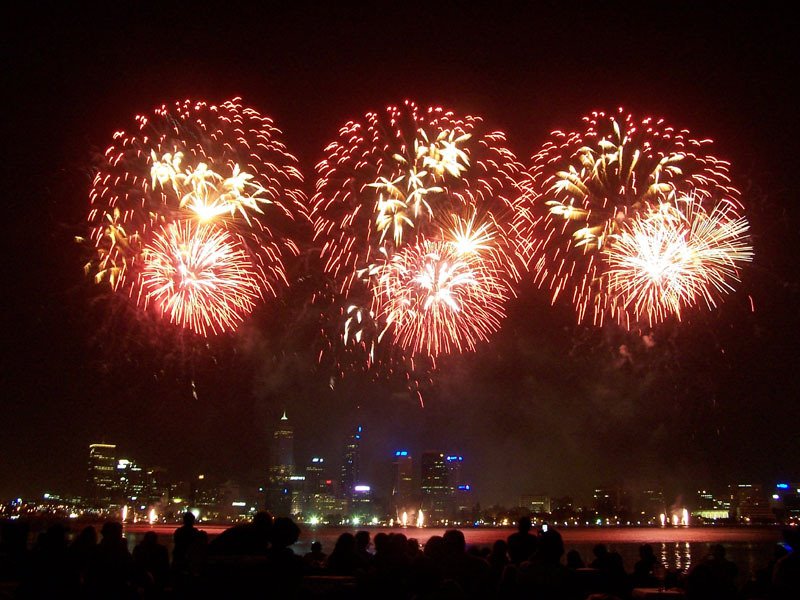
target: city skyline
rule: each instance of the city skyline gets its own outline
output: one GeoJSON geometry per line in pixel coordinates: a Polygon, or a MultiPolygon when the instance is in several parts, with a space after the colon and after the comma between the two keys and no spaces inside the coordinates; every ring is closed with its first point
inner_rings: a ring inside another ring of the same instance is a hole
{"type": "MultiPolygon", "coordinates": [[[[632,505],[639,507],[659,506],[668,513],[670,508],[690,506],[702,510],[705,518],[726,518],[712,513],[731,507],[731,502],[753,504],[745,511],[762,519],[771,514],[769,489],[773,490],[772,501],[784,494],[800,494],[800,484],[787,479],[771,482],[759,480],[729,482],[723,486],[708,486],[703,482],[686,483],[678,493],[672,493],[657,482],[649,481],[650,489],[643,488],[640,482],[629,480],[608,481],[592,480],[591,494],[582,497],[569,490],[552,493],[543,487],[510,491],[516,500],[506,504],[480,495],[464,472],[464,456],[429,450],[416,454],[406,449],[396,450],[388,455],[376,455],[368,441],[363,448],[365,431],[362,425],[353,425],[343,437],[339,458],[317,455],[299,459],[293,454],[295,426],[284,411],[272,424],[270,451],[257,478],[241,480],[224,473],[192,472],[187,476],[177,476],[156,465],[139,463],[134,455],[106,442],[88,444],[88,477],[77,490],[51,487],[25,498],[34,502],[43,492],[45,498],[82,498],[87,507],[134,505],[138,495],[152,509],[157,487],[194,502],[214,488],[234,486],[224,494],[238,501],[233,505],[268,510],[278,515],[309,515],[309,506],[325,506],[311,510],[315,514],[353,514],[364,491],[370,499],[365,506],[400,519],[402,512],[408,512],[410,524],[423,509],[429,520],[453,519],[455,514],[467,514],[477,506],[503,506],[508,509],[527,509],[534,514],[558,513],[565,502],[571,507],[591,507],[605,514],[628,514],[632,505]],[[382,476],[375,480],[365,476],[359,468],[366,463],[382,476]],[[754,489],[753,501],[741,493],[754,489]],[[324,498],[310,499],[314,494],[323,494],[324,498]]],[[[195,506],[205,506],[201,500],[195,506]]]]}
{"type": "MultiPolygon", "coordinates": [[[[208,20],[172,7],[118,6],[90,12],[61,7],[31,15],[18,6],[10,13],[10,91],[16,89],[5,146],[9,153],[3,301],[4,333],[1,386],[4,416],[0,432],[0,497],[83,486],[87,445],[105,440],[125,449],[142,464],[161,466],[179,477],[215,472],[243,480],[257,479],[268,454],[272,421],[285,407],[292,422],[308,425],[293,447],[298,460],[339,457],[342,433],[361,422],[381,458],[403,447],[417,457],[429,449],[463,455],[478,494],[509,504],[517,493],[590,496],[594,487],[627,478],[643,489],[653,480],[672,492],[734,481],[792,482],[800,478],[798,318],[798,213],[791,153],[799,135],[791,81],[798,55],[789,12],[724,4],[602,7],[549,5],[407,9],[302,5],[250,7],[208,20]],[[699,309],[642,334],[577,324],[573,310],[527,280],[509,301],[500,331],[474,351],[440,359],[432,382],[422,384],[423,403],[395,379],[373,381],[355,369],[342,379],[319,363],[319,330],[309,300],[320,280],[313,261],[300,256],[288,273],[292,284],[274,303],[259,306],[236,333],[212,339],[174,336],[169,328],[155,329],[105,296],[84,276],[85,251],[74,239],[86,234],[93,161],[119,128],[163,103],[191,97],[219,103],[236,96],[275,120],[304,174],[307,195],[313,192],[323,151],[346,122],[407,99],[482,117],[491,128],[504,131],[510,148],[525,166],[552,130],[575,128],[590,110],[625,108],[637,114],[662,116],[670,123],[714,140],[714,152],[731,163],[732,184],[740,188],[755,248],[755,263],[743,271],[741,287],[715,310],[699,309]],[[387,44],[387,28],[407,35],[405,44],[387,44]],[[227,44],[233,32],[243,43],[227,44]]],[[[389,487],[391,479],[370,460],[363,462],[364,477],[389,487]]]]}
{"type": "Polygon", "coordinates": [[[121,453],[114,444],[89,443],[86,494],[79,496],[52,490],[34,498],[0,499],[0,515],[14,519],[25,515],[85,519],[112,517],[131,522],[167,523],[180,521],[184,512],[193,512],[196,518],[209,523],[228,523],[251,519],[255,513],[265,509],[276,516],[288,516],[310,525],[435,526],[506,526],[525,514],[538,522],[576,526],[639,526],[674,527],[703,524],[792,524],[800,518],[800,482],[728,484],[723,490],[696,489],[672,499],[659,488],[642,489],[619,483],[594,488],[590,501],[569,496],[557,497],[545,493],[521,494],[518,501],[509,506],[482,504],[470,484],[464,483],[464,457],[437,452],[423,452],[415,474],[413,455],[405,449],[393,452],[391,489],[377,489],[366,480],[348,487],[331,479],[330,471],[344,474],[353,466],[354,449],[350,440],[362,439],[363,427],[357,425],[343,446],[341,465],[315,456],[305,464],[297,464],[292,453],[293,429],[284,412],[273,431],[273,454],[259,482],[254,484],[203,474],[194,475],[187,481],[178,481],[159,468],[138,464],[135,458],[121,453]]]}

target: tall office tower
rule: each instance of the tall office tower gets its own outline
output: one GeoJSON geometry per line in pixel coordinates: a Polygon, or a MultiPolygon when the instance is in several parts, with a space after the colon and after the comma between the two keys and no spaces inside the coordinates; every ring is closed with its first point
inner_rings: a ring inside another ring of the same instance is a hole
{"type": "Polygon", "coordinates": [[[445,459],[448,475],[448,484],[455,489],[460,485],[464,483],[462,473],[463,457],[456,455],[447,455],[445,459]]]}
{"type": "Polygon", "coordinates": [[[417,509],[413,504],[413,462],[410,453],[406,450],[397,450],[395,454],[393,465],[392,504],[392,509],[393,517],[399,519],[403,512],[410,512],[412,508],[417,509]]]}
{"type": "Polygon", "coordinates": [[[294,431],[293,427],[289,422],[285,411],[274,430],[271,447],[270,465],[268,471],[268,479],[266,493],[266,507],[276,516],[287,516],[291,513],[292,495],[291,479],[294,469],[293,440],[294,431]]]}
{"type": "Polygon", "coordinates": [[[447,483],[450,489],[450,501],[447,511],[448,517],[455,517],[464,511],[464,504],[469,501],[468,494],[470,488],[463,480],[462,466],[463,464],[463,457],[459,455],[446,455],[445,460],[447,468],[447,483]]]}
{"type": "Polygon", "coordinates": [[[631,514],[631,496],[629,492],[620,485],[614,485],[601,488],[595,488],[593,495],[593,507],[596,512],[598,517],[605,518],[618,518],[622,520],[629,519],[631,514]]]}
{"type": "Polygon", "coordinates": [[[314,494],[324,492],[327,488],[325,484],[326,480],[325,475],[325,465],[324,458],[320,457],[312,457],[311,461],[305,468],[305,490],[307,494],[314,494]]]}
{"type": "Polygon", "coordinates": [[[768,523],[774,521],[775,516],[769,504],[766,492],[760,484],[739,484],[729,486],[731,501],[731,507],[735,510],[735,515],[739,521],[749,523],[768,523]]]}
{"type": "Polygon", "coordinates": [[[422,509],[426,515],[426,521],[430,524],[440,523],[447,518],[451,505],[453,489],[448,480],[448,469],[445,454],[440,452],[424,452],[421,458],[421,477],[422,509]]]}
{"type": "Polygon", "coordinates": [[[125,504],[138,505],[145,504],[150,495],[150,488],[146,470],[136,464],[134,460],[123,458],[119,458],[116,465],[116,478],[118,482],[118,489],[120,493],[117,499],[125,504]]]}
{"type": "Polygon", "coordinates": [[[116,445],[112,444],[97,443],[89,445],[88,470],[88,496],[94,506],[100,508],[108,508],[112,503],[119,492],[119,483],[116,472],[116,445]]]}
{"type": "Polygon", "coordinates": [[[363,430],[362,425],[358,425],[352,435],[348,437],[344,447],[343,458],[340,481],[341,486],[340,491],[341,497],[349,499],[353,498],[354,488],[359,483],[361,461],[360,448],[363,430]]]}

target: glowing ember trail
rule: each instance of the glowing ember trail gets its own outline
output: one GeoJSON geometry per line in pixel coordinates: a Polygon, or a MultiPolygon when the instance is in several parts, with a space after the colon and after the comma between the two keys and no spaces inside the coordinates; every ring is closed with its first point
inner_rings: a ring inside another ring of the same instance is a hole
{"type": "Polygon", "coordinates": [[[584,118],[585,129],[575,133],[556,131],[533,158],[529,188],[524,198],[525,236],[530,241],[528,261],[537,285],[551,289],[553,302],[565,294],[575,307],[579,322],[590,317],[598,327],[608,317],[630,330],[645,321],[652,326],[671,316],[678,317],[701,301],[712,308],[720,296],[732,290],[742,263],[752,259],[745,219],[741,215],[740,192],[730,184],[729,164],[706,153],[711,140],[693,140],[686,130],[675,130],[660,119],[638,119],[620,109],[613,116],[597,111],[584,118]]]}
{"type": "Polygon", "coordinates": [[[228,329],[235,329],[245,315],[251,312],[260,296],[260,281],[254,266],[241,247],[227,231],[208,225],[195,225],[191,222],[180,222],[161,229],[142,253],[144,264],[141,274],[144,304],[151,303],[172,322],[204,335],[228,329]]]}
{"type": "Polygon", "coordinates": [[[85,268],[98,284],[107,284],[115,292],[130,297],[144,310],[150,310],[181,327],[205,336],[235,329],[261,298],[277,295],[279,288],[287,284],[284,257],[299,253],[291,233],[296,230],[295,222],[307,218],[296,159],[286,150],[272,121],[234,99],[217,106],[189,100],[159,107],[149,115],[136,116],[133,132],[119,131],[100,160],[90,195],[91,207],[88,219],[94,256],[85,268]]]}
{"type": "Polygon", "coordinates": [[[407,246],[376,268],[373,274],[376,279],[373,311],[388,328],[392,328],[396,342],[411,353],[432,355],[474,349],[478,340],[486,340],[490,334],[498,329],[503,316],[502,303],[506,298],[502,275],[491,270],[478,252],[460,253],[455,243],[423,241],[419,246],[407,246]]]}
{"type": "Polygon", "coordinates": [[[670,314],[680,319],[683,310],[703,302],[710,308],[715,307],[718,298],[733,290],[733,283],[739,281],[739,265],[752,260],[753,253],[747,238],[748,225],[745,219],[739,217],[735,206],[727,202],[715,206],[710,215],[694,197],[681,197],[673,204],[662,204],[638,215],[625,224],[619,234],[613,234],[613,242],[607,247],[608,289],[612,311],[632,312],[637,320],[646,318],[650,324],[662,321],[670,314]]]}
{"type": "Polygon", "coordinates": [[[441,108],[422,109],[408,100],[402,105],[367,114],[364,119],[347,123],[326,150],[326,158],[317,165],[318,178],[311,215],[325,270],[331,281],[331,293],[316,300],[330,305],[323,328],[330,343],[327,353],[340,357],[349,352],[367,368],[381,362],[424,360],[432,362],[439,355],[470,350],[501,327],[504,301],[513,294],[512,285],[518,281],[516,215],[521,166],[505,145],[504,134],[487,130],[479,117],[459,117],[441,108]]]}

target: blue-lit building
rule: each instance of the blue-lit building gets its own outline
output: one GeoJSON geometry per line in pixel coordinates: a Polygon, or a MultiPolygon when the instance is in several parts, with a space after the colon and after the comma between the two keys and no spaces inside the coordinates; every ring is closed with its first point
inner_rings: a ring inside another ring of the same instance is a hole
{"type": "Polygon", "coordinates": [[[353,432],[347,439],[344,447],[340,479],[340,496],[345,499],[350,500],[353,498],[354,488],[360,482],[361,470],[361,444],[363,432],[363,426],[357,425],[353,432]]]}
{"type": "Polygon", "coordinates": [[[418,507],[414,498],[413,475],[413,462],[412,457],[408,450],[397,450],[394,455],[391,502],[392,506],[390,511],[393,518],[399,519],[404,512],[408,513],[415,512],[418,507]]]}
{"type": "Polygon", "coordinates": [[[778,520],[783,523],[793,523],[800,524],[800,482],[787,482],[778,482],[771,494],[771,503],[772,510],[778,520]]]}
{"type": "Polygon", "coordinates": [[[451,502],[453,494],[453,489],[449,482],[449,472],[445,454],[441,452],[424,452],[421,457],[421,477],[422,509],[426,517],[426,522],[430,524],[436,524],[447,520],[451,511],[451,502]]]}

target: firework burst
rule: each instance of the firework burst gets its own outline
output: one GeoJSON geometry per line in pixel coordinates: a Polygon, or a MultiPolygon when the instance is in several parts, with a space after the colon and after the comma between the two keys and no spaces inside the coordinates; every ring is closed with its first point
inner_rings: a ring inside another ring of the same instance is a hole
{"type": "Polygon", "coordinates": [[[177,324],[203,335],[236,328],[246,314],[250,314],[261,294],[261,280],[253,264],[238,242],[225,230],[209,225],[185,221],[162,226],[142,252],[141,288],[145,304],[152,303],[160,314],[177,324]]]}
{"type": "Polygon", "coordinates": [[[738,213],[737,207],[729,202],[722,202],[708,212],[695,197],[678,197],[674,204],[661,204],[639,214],[624,225],[620,233],[612,234],[613,242],[607,246],[607,285],[612,313],[632,313],[636,320],[647,320],[650,325],[673,315],[679,319],[686,308],[702,303],[713,309],[721,296],[733,290],[733,283],[738,282],[740,265],[752,260],[753,253],[747,237],[748,223],[738,213]]]}
{"type": "Polygon", "coordinates": [[[234,99],[219,105],[187,101],[159,107],[150,114],[137,116],[131,132],[119,131],[100,160],[90,195],[91,207],[88,219],[94,255],[85,268],[96,282],[130,298],[144,310],[152,310],[170,322],[205,336],[235,329],[261,298],[277,295],[279,288],[287,284],[285,257],[299,253],[291,234],[305,214],[302,180],[295,158],[286,150],[272,121],[234,99]]]}
{"type": "Polygon", "coordinates": [[[628,329],[645,319],[651,326],[704,300],[709,306],[738,279],[738,265],[752,256],[746,237],[747,223],[740,215],[740,193],[730,183],[729,164],[707,153],[711,140],[694,140],[686,130],[676,130],[659,119],[646,118],[639,120],[619,109],[615,115],[596,112],[584,118],[585,130],[571,133],[556,131],[533,158],[529,190],[525,197],[526,239],[531,240],[528,256],[536,284],[552,290],[552,301],[565,294],[576,308],[579,322],[590,318],[598,326],[609,317],[628,329]],[[731,259],[724,268],[710,258],[716,252],[731,259]],[[708,244],[709,248],[698,255],[701,245],[708,244]],[[685,254],[680,246],[692,249],[685,254]]]}
{"type": "Polygon", "coordinates": [[[384,355],[399,355],[404,359],[434,359],[440,355],[474,349],[477,342],[488,338],[501,324],[504,303],[518,277],[514,228],[510,215],[515,214],[521,166],[506,147],[503,134],[486,130],[480,118],[457,116],[438,107],[423,110],[409,102],[369,114],[362,120],[349,122],[340,130],[338,138],[326,148],[326,158],[317,165],[318,179],[311,213],[325,271],[331,280],[333,312],[339,324],[331,337],[363,351],[367,367],[381,360],[379,346],[386,348],[384,355]]]}

